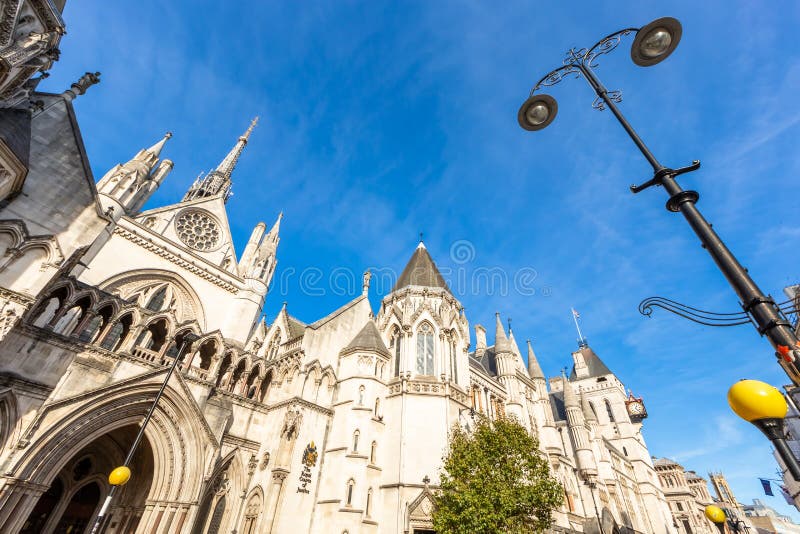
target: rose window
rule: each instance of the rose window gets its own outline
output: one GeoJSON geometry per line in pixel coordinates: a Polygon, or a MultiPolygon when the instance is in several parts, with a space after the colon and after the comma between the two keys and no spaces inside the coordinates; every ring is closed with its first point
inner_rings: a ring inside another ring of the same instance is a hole
{"type": "Polygon", "coordinates": [[[206,212],[200,211],[189,211],[180,214],[176,221],[176,228],[179,238],[187,245],[197,250],[206,251],[211,250],[218,246],[220,242],[220,230],[219,226],[212,216],[206,212]]]}

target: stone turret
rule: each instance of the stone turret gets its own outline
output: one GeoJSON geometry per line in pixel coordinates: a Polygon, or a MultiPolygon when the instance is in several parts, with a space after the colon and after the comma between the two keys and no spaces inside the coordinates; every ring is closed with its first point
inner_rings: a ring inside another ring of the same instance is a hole
{"type": "Polygon", "coordinates": [[[590,438],[580,401],[573,388],[573,385],[563,376],[563,396],[567,422],[575,451],[579,470],[582,477],[587,480],[597,476],[597,465],[591,447],[590,438]]]}
{"type": "Polygon", "coordinates": [[[137,214],[159,186],[173,167],[173,162],[167,159],[159,160],[161,152],[167,140],[171,138],[172,134],[168,132],[163,138],[149,148],[140,150],[131,160],[124,164],[119,164],[109,170],[97,184],[97,188],[101,205],[104,211],[116,220],[124,215],[133,216],[137,214]]]}

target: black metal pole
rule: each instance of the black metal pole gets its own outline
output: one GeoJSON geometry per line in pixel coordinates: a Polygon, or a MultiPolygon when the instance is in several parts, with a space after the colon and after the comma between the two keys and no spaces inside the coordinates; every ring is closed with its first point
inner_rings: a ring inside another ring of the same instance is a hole
{"type": "Polygon", "coordinates": [[[666,207],[672,212],[680,211],[701,241],[702,245],[708,252],[739,297],[742,307],[754,320],[761,335],[766,335],[775,349],[778,360],[795,385],[800,385],[800,371],[794,352],[800,345],[790,323],[782,316],[773,299],[763,293],[755,282],[699,211],[695,204],[699,197],[698,192],[682,189],[675,179],[676,171],[664,167],[651,152],[609,96],[607,90],[589,67],[580,63],[575,64],[598,96],[603,100],[652,167],[654,171],[654,184],[663,185],[670,197],[666,207]]]}
{"type": "Polygon", "coordinates": [[[752,421],[752,422],[772,443],[781,458],[795,481],[800,482],[800,464],[786,441],[784,426],[784,420],[776,418],[768,418],[752,421]]]}
{"type": "MultiPolygon", "coordinates": [[[[158,404],[175,369],[180,361],[184,350],[188,344],[194,341],[196,337],[186,334],[183,339],[179,350],[170,366],[157,394],[151,405],[145,418],[142,423],[122,465],[127,467],[130,463],[144,435],[145,430],[158,404]]],[[[103,504],[101,509],[96,518],[90,534],[96,534],[98,531],[104,519],[110,503],[114,496],[119,486],[113,485],[103,504]]]]}

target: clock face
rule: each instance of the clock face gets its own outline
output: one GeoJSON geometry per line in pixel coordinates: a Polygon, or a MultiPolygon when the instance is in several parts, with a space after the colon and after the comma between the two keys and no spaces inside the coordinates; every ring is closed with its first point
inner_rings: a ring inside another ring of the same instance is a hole
{"type": "Polygon", "coordinates": [[[640,415],[644,413],[644,407],[641,402],[635,401],[637,402],[632,402],[628,404],[628,410],[631,415],[640,415]]]}

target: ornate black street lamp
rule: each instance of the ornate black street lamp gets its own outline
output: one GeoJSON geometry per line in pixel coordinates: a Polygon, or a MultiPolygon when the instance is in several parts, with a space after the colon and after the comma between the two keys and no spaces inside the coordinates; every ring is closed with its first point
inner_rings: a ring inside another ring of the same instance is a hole
{"type": "Polygon", "coordinates": [[[675,169],[663,166],[648,148],[616,106],[622,99],[621,92],[607,90],[594,73],[598,57],[613,51],[620,43],[623,36],[635,34],[630,53],[633,62],[640,66],[652,66],[666,59],[678,45],[683,31],[679,21],[669,16],[654,21],[641,28],[626,28],[603,38],[590,48],[570,49],[561,66],[548,73],[536,83],[518,113],[519,124],[524,130],[535,131],[543,129],[555,119],[558,108],[555,98],[538,92],[541,88],[555,85],[570,74],[584,78],[597,95],[592,107],[601,110],[609,108],[653,169],[653,178],[641,184],[629,186],[633,193],[638,193],[652,186],[662,186],[670,197],[665,207],[672,212],[681,212],[739,297],[744,312],[736,314],[719,314],[700,310],[664,299],[647,299],[639,308],[648,316],[652,306],[658,306],[701,323],[717,326],[727,326],[752,322],[760,334],[767,336],[775,349],[778,360],[795,385],[800,385],[800,344],[782,310],[770,296],[764,294],[695,206],[700,195],[695,191],[682,189],[675,179],[678,175],[697,170],[701,164],[697,160],[688,166],[675,169]]]}

